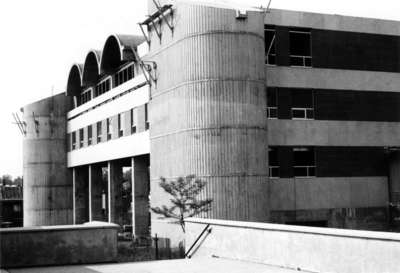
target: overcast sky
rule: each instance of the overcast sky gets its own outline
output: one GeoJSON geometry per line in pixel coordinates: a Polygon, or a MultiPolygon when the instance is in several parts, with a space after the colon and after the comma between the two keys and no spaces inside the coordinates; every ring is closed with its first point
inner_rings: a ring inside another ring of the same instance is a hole
{"type": "MultiPolygon", "coordinates": [[[[34,0],[0,0],[0,28],[1,32],[0,59],[1,91],[3,95],[0,104],[0,122],[1,130],[0,153],[0,174],[22,175],[22,137],[16,125],[12,124],[11,112],[18,112],[21,106],[52,95],[52,88],[55,94],[64,91],[70,66],[75,62],[83,62],[88,49],[101,49],[105,40],[109,34],[116,33],[127,34],[140,33],[136,23],[145,18],[147,0],[34,0]]],[[[287,9],[387,19],[400,20],[400,5],[398,0],[296,0],[272,0],[271,7],[287,9]]],[[[267,5],[269,1],[247,0],[234,0],[230,1],[254,6],[267,5]]]]}

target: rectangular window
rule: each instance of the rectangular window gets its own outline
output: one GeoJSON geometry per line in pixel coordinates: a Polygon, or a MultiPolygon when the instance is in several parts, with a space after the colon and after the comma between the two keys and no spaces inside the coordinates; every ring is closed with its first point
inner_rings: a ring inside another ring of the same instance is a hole
{"type": "Polygon", "coordinates": [[[72,138],[71,142],[72,144],[72,150],[75,150],[76,148],[76,132],[72,132],[71,136],[72,138]]]}
{"type": "Polygon", "coordinates": [[[276,50],[275,46],[276,44],[275,39],[276,41],[275,29],[274,29],[271,27],[266,27],[265,30],[265,48],[266,64],[271,65],[276,65],[276,50]]]}
{"type": "Polygon", "coordinates": [[[278,109],[277,92],[277,88],[267,88],[267,117],[270,119],[277,119],[278,115],[278,109]]]}
{"type": "Polygon", "coordinates": [[[120,85],[128,81],[134,77],[134,69],[133,64],[123,68],[120,70],[115,74],[115,78],[116,86],[120,85]]]}
{"type": "Polygon", "coordinates": [[[84,104],[85,103],[91,100],[92,98],[92,88],[89,88],[85,90],[80,94],[78,101],[78,105],[84,104]]]}
{"type": "Polygon", "coordinates": [[[289,32],[290,46],[290,66],[312,67],[311,46],[311,32],[308,30],[292,30],[289,32]]]}
{"type": "Polygon", "coordinates": [[[148,130],[150,125],[149,126],[148,115],[148,105],[146,102],[145,107],[145,130],[148,130]]]}
{"type": "Polygon", "coordinates": [[[84,145],[84,131],[83,129],[79,129],[79,146],[81,149],[84,145]]]}
{"type": "Polygon", "coordinates": [[[96,127],[97,139],[97,143],[100,143],[102,140],[102,122],[100,121],[96,123],[96,127]]]}
{"type": "Polygon", "coordinates": [[[294,160],[294,176],[297,177],[315,177],[315,170],[316,166],[315,161],[315,152],[313,148],[303,147],[299,148],[293,148],[294,160]]]}
{"type": "Polygon", "coordinates": [[[112,137],[112,118],[107,118],[107,140],[110,140],[112,137]]]}
{"type": "Polygon", "coordinates": [[[314,100],[313,91],[311,90],[293,90],[292,93],[292,119],[302,120],[313,119],[314,119],[314,100]]]}
{"type": "Polygon", "coordinates": [[[279,173],[279,166],[278,155],[278,151],[276,147],[270,147],[269,150],[268,157],[269,155],[268,161],[269,159],[269,177],[272,178],[277,178],[280,176],[279,173]]]}
{"type": "Polygon", "coordinates": [[[136,133],[137,121],[137,108],[133,108],[135,109],[131,109],[131,134],[135,134],[136,133]]]}
{"type": "Polygon", "coordinates": [[[95,92],[96,97],[110,90],[111,88],[111,83],[110,78],[107,78],[96,85],[95,92]]]}
{"type": "Polygon", "coordinates": [[[125,117],[124,113],[120,113],[119,115],[118,113],[118,131],[119,137],[122,137],[124,135],[125,121],[125,117]]]}
{"type": "Polygon", "coordinates": [[[92,145],[92,125],[90,125],[87,127],[88,137],[88,146],[92,145]]]}

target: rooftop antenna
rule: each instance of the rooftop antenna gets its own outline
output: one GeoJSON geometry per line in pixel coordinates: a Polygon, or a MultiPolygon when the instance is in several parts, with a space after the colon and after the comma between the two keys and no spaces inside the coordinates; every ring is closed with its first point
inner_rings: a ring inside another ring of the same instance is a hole
{"type": "Polygon", "coordinates": [[[25,137],[26,133],[26,123],[20,119],[18,113],[12,113],[12,115],[14,119],[15,122],[13,123],[17,125],[19,129],[23,136],[24,135],[25,137]]]}

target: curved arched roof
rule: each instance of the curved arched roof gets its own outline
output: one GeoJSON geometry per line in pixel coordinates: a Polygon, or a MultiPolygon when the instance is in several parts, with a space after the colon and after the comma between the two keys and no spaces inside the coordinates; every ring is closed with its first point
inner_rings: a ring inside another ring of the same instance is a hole
{"type": "Polygon", "coordinates": [[[140,44],[144,42],[144,38],[142,36],[130,35],[119,35],[115,34],[108,37],[105,43],[102,54],[100,67],[102,73],[108,73],[113,72],[113,70],[120,66],[122,62],[134,60],[134,55],[131,48],[136,48],[140,44]]]}
{"type": "Polygon", "coordinates": [[[81,90],[82,83],[83,65],[81,64],[73,64],[70,69],[68,78],[67,87],[67,96],[72,96],[79,95],[79,94],[81,90]]]}
{"type": "Polygon", "coordinates": [[[82,85],[85,86],[96,84],[98,80],[100,75],[100,71],[101,51],[95,50],[91,50],[87,53],[83,68],[82,81],[82,85]]]}

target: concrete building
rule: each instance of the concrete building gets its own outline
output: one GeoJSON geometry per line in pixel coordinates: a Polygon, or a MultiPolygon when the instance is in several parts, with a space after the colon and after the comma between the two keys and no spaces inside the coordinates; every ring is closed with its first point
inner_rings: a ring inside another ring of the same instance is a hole
{"type": "Polygon", "coordinates": [[[201,196],[213,198],[212,211],[199,216],[208,218],[362,229],[387,230],[400,197],[400,137],[400,64],[399,60],[400,22],[280,10],[242,10],[179,0],[173,1],[149,2],[149,18],[140,23],[144,36],[110,35],[101,50],[90,50],[82,64],[73,64],[69,74],[66,93],[25,107],[24,112],[27,129],[24,147],[24,199],[25,225],[59,224],[77,224],[89,221],[106,221],[132,226],[135,236],[155,235],[170,238],[175,246],[181,238],[180,227],[149,213],[149,207],[167,204],[169,197],[157,186],[161,176],[169,179],[194,174],[208,182],[201,196]]]}

